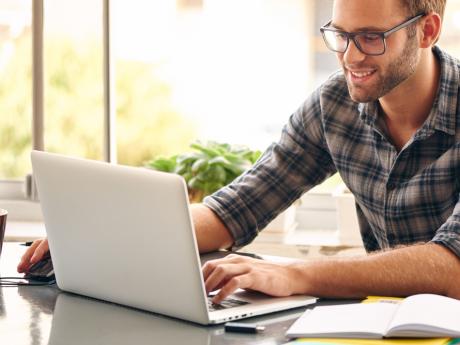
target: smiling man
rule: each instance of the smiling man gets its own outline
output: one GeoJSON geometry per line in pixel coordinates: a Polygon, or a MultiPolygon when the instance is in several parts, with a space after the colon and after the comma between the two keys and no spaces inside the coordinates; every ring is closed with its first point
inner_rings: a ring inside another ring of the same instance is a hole
{"type": "MultiPolygon", "coordinates": [[[[327,47],[335,53],[342,68],[313,93],[290,118],[279,141],[268,148],[256,165],[231,184],[205,199],[204,204],[192,206],[192,213],[200,251],[205,252],[221,248],[238,248],[250,242],[278,214],[304,193],[338,171],[355,198],[363,243],[369,254],[365,256],[281,265],[245,257],[233,256],[209,262],[202,268],[207,291],[220,290],[213,300],[217,303],[238,288],[246,288],[277,296],[300,294],[333,297],[362,297],[368,295],[384,295],[403,296],[419,293],[434,293],[460,298],[460,141],[459,62],[434,45],[440,34],[445,0],[335,0],[331,22],[320,28],[327,47]]],[[[23,258],[17,270],[24,271],[48,249],[47,240],[35,241],[23,258]]]]}
{"type": "MultiPolygon", "coordinates": [[[[254,168],[229,187],[206,199],[205,204],[213,210],[231,236],[224,245],[242,246],[253,238],[274,215],[307,190],[337,171],[355,197],[363,242],[369,256],[285,265],[276,265],[247,258],[233,257],[207,263],[203,269],[207,290],[222,289],[214,301],[219,301],[237,288],[248,288],[274,295],[306,294],[333,297],[360,297],[368,295],[390,295],[401,296],[429,292],[460,298],[460,206],[458,206],[460,173],[459,82],[460,75],[459,62],[434,46],[440,34],[445,0],[335,0],[332,18],[321,30],[327,47],[336,54],[342,70],[332,76],[291,116],[279,142],[268,150],[254,168]]],[[[198,229],[215,229],[219,226],[203,226],[198,229]]],[[[210,235],[198,238],[216,238],[210,235]]]]}

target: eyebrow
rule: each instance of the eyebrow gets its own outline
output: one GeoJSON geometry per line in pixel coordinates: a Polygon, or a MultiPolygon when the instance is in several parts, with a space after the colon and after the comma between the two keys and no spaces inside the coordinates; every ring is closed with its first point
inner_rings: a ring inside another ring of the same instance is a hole
{"type": "MultiPolygon", "coordinates": [[[[369,31],[373,31],[382,32],[388,30],[385,28],[371,26],[367,26],[369,27],[362,27],[356,30],[354,30],[354,32],[369,31]]],[[[339,30],[347,32],[344,28],[339,25],[337,25],[332,22],[331,22],[330,26],[339,30]]]]}

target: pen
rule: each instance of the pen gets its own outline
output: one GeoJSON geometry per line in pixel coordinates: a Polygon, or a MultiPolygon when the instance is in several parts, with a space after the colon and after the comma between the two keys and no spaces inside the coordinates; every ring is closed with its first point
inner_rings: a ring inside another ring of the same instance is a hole
{"type": "Polygon", "coordinates": [[[26,246],[31,246],[33,242],[34,241],[28,241],[24,243],[21,243],[21,245],[26,246]]]}
{"type": "Polygon", "coordinates": [[[227,322],[225,325],[225,332],[249,333],[253,334],[262,332],[266,329],[265,328],[264,326],[260,326],[253,323],[245,323],[231,322],[227,322]]]}

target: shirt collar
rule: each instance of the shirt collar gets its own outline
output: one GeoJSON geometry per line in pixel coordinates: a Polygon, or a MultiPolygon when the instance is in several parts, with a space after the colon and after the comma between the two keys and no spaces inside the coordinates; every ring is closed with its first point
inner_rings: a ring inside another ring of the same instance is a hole
{"type": "MultiPolygon", "coordinates": [[[[446,53],[436,46],[432,50],[440,61],[440,78],[436,97],[428,119],[419,131],[418,135],[427,135],[434,130],[442,131],[450,135],[455,135],[456,123],[456,115],[458,99],[459,85],[459,68],[458,61],[446,53]]],[[[358,108],[361,120],[365,123],[375,128],[379,113],[379,105],[377,101],[366,103],[359,103],[358,108]]]]}

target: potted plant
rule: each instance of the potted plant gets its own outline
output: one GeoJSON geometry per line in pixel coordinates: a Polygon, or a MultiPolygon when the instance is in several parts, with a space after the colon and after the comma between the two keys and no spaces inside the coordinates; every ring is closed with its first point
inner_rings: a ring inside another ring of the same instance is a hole
{"type": "Polygon", "coordinates": [[[206,143],[195,142],[190,145],[192,151],[187,153],[180,154],[169,157],[158,157],[146,163],[146,166],[151,169],[179,174],[185,179],[188,187],[190,202],[201,202],[205,196],[209,195],[231,182],[254,164],[261,154],[261,151],[254,151],[244,146],[238,146],[210,141],[206,143]]]}

